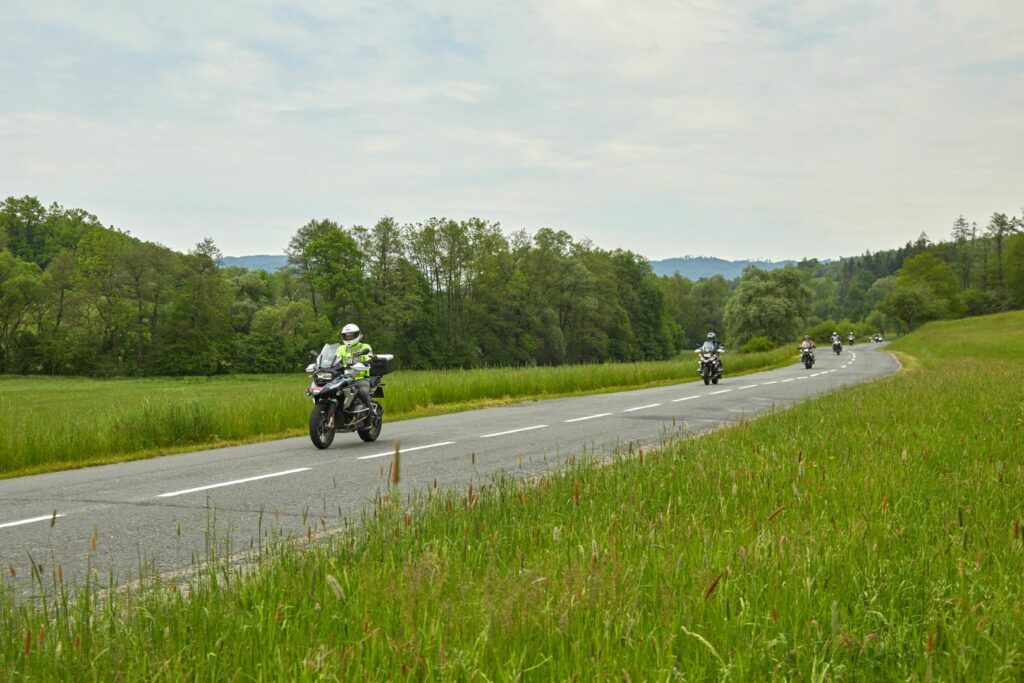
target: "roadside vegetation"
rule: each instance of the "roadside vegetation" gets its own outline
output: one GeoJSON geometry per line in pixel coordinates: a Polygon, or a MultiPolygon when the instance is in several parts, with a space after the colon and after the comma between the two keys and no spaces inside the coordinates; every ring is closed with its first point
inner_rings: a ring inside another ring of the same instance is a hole
{"type": "MultiPolygon", "coordinates": [[[[304,393],[310,382],[302,373],[287,374],[168,378],[115,379],[0,377],[0,477],[148,457],[166,453],[306,434],[311,403],[304,393]]],[[[696,380],[696,361],[690,353],[677,360],[550,367],[422,371],[402,371],[386,377],[384,404],[387,422],[519,401],[631,389],[696,380]]],[[[730,374],[761,370],[795,361],[790,346],[765,352],[730,354],[725,361],[730,374]]]]}
{"type": "Polygon", "coordinates": [[[0,599],[0,676],[85,680],[406,679],[545,679],[708,680],[1019,680],[1024,674],[1024,511],[1020,494],[1024,487],[1024,313],[928,325],[894,345],[908,363],[906,372],[818,398],[783,412],[651,452],[623,454],[605,467],[586,461],[532,483],[505,479],[459,492],[410,492],[399,483],[382,483],[382,495],[361,524],[319,542],[311,522],[312,548],[280,542],[249,570],[209,565],[187,588],[97,594],[91,586],[72,602],[51,569],[37,582],[49,595],[36,606],[0,599]]]}

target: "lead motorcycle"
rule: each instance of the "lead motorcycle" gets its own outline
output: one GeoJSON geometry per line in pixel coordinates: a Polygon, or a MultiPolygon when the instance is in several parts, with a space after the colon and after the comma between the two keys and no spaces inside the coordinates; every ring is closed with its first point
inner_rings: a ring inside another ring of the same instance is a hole
{"type": "Polygon", "coordinates": [[[694,351],[699,355],[699,363],[698,370],[701,375],[705,385],[712,384],[717,385],[723,374],[723,370],[721,362],[720,354],[725,351],[724,347],[717,347],[711,346],[711,341],[694,351]]]}
{"type": "Polygon", "coordinates": [[[832,349],[836,355],[841,354],[842,348],[842,343],[838,340],[834,340],[832,343],[832,349]]]}
{"type": "Polygon", "coordinates": [[[358,397],[356,387],[357,375],[369,368],[370,395],[373,399],[384,397],[382,377],[393,371],[394,357],[389,354],[372,355],[367,351],[353,364],[345,365],[338,360],[337,354],[340,344],[326,344],[318,355],[314,350],[309,353],[317,359],[305,369],[312,376],[312,383],[307,390],[307,395],[312,397],[314,403],[309,422],[309,432],[312,443],[319,449],[325,449],[330,446],[337,432],[356,432],[364,442],[376,441],[382,429],[383,407],[376,401],[372,400],[373,408],[364,406],[358,397]]]}

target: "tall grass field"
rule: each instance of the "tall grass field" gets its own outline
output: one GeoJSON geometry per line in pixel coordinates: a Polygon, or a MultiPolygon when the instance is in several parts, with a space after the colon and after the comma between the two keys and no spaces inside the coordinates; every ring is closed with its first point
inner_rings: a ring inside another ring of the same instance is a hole
{"type": "Polygon", "coordinates": [[[459,492],[411,492],[400,482],[385,490],[362,524],[320,541],[279,543],[252,568],[207,567],[188,587],[71,595],[52,577],[45,608],[0,599],[0,677],[77,680],[824,680],[1019,681],[1024,675],[1024,317],[1020,313],[929,325],[895,345],[908,368],[898,375],[824,396],[785,411],[652,452],[625,454],[606,466],[584,462],[530,483],[506,478],[459,492]]]}
{"type": "MultiPolygon", "coordinates": [[[[311,403],[304,393],[310,382],[305,374],[242,376],[99,380],[62,377],[0,378],[0,477],[107,462],[135,459],[169,452],[306,434],[311,403]]],[[[471,370],[397,372],[385,378],[385,421],[468,409],[496,403],[635,388],[695,380],[696,360],[686,358],[673,361],[566,366],[550,368],[506,368],[471,370]]],[[[729,355],[725,361],[730,374],[773,367],[796,359],[790,348],[767,352],[729,355]]]]}

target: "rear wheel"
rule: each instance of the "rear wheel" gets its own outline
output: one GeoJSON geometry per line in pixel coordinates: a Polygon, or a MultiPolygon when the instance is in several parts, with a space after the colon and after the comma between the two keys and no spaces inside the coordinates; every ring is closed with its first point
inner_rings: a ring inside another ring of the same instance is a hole
{"type": "Polygon", "coordinates": [[[377,440],[380,434],[382,427],[381,408],[374,401],[378,416],[370,428],[357,430],[359,437],[365,442],[372,442],[377,440]]]}
{"type": "Polygon", "coordinates": [[[317,402],[314,406],[310,416],[309,427],[310,437],[313,444],[319,449],[325,449],[330,446],[334,439],[335,431],[332,427],[328,427],[329,405],[317,402]]]}
{"type": "Polygon", "coordinates": [[[717,376],[711,379],[712,384],[717,385],[719,381],[719,376],[718,378],[717,376]]]}

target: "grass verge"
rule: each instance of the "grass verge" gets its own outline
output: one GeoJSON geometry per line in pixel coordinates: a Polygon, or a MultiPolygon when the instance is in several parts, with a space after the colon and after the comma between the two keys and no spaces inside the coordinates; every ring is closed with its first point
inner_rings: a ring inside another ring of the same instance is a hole
{"type": "Polygon", "coordinates": [[[919,360],[916,370],[822,397],[778,414],[601,467],[586,462],[531,483],[506,479],[458,493],[427,493],[402,506],[401,483],[376,505],[362,525],[305,550],[279,543],[255,573],[210,566],[191,586],[188,598],[173,590],[110,594],[102,601],[88,590],[72,603],[56,581],[44,610],[0,599],[0,677],[149,680],[324,679],[571,679],[1020,680],[1024,673],[1024,505],[1024,314],[927,326],[897,346],[919,360]]]}
{"type": "MultiPolygon", "coordinates": [[[[276,439],[306,434],[311,401],[304,394],[309,381],[303,374],[101,380],[63,377],[0,378],[0,478],[150,457],[163,454],[276,439]]],[[[392,421],[529,400],[665,385],[694,379],[695,360],[688,358],[673,361],[532,368],[399,372],[386,378],[386,420],[392,421]]],[[[794,355],[786,348],[769,352],[728,356],[727,369],[731,375],[792,363],[794,355]]]]}

